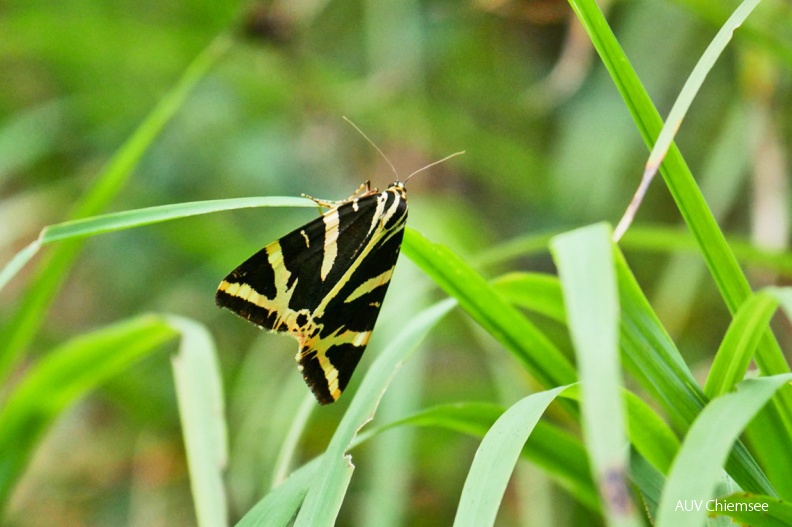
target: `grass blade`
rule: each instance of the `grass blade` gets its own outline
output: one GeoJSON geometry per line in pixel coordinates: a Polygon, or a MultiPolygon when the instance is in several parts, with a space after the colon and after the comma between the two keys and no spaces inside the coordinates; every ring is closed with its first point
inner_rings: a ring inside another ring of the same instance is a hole
{"type": "Polygon", "coordinates": [[[638,189],[625,214],[617,226],[614,233],[614,239],[619,240],[628,228],[648,188],[680,127],[685,116],[708,74],[732,37],[735,30],[739,27],[758,4],[760,0],[745,0],[735,11],[721,28],[697,63],[675,102],[653,146],[638,189]]]}
{"type": "Polygon", "coordinates": [[[609,525],[638,526],[640,522],[630,498],[627,482],[628,455],[624,448],[626,442],[621,391],[621,369],[619,363],[619,306],[617,284],[614,268],[610,228],[605,224],[596,224],[555,237],[551,244],[562,285],[568,323],[576,354],[582,393],[582,416],[584,435],[592,465],[593,476],[598,485],[604,504],[604,512],[609,525]]]}
{"type": "Polygon", "coordinates": [[[675,460],[662,495],[656,523],[656,527],[700,527],[708,513],[706,509],[683,512],[678,510],[679,500],[709,500],[720,478],[721,468],[738,436],[778,389],[792,381],[792,373],[770,377],[746,380],[738,385],[738,392],[727,394],[713,401],[703,410],[690,429],[675,460]]]}
{"type": "Polygon", "coordinates": [[[565,387],[559,387],[552,390],[533,394],[521,400],[503,413],[484,437],[477,451],[464,485],[461,495],[453,527],[474,527],[494,525],[497,513],[512,472],[526,441],[547,407],[565,387]]]}
{"type": "Polygon", "coordinates": [[[172,362],[177,398],[190,475],[190,481],[198,525],[202,527],[220,527],[228,525],[228,512],[223,480],[223,471],[227,462],[227,436],[221,374],[212,337],[204,326],[188,319],[172,316],[168,318],[168,323],[182,334],[178,353],[172,357],[172,362]]]}
{"type": "MultiPolygon", "coordinates": [[[[522,457],[543,468],[560,486],[564,488],[581,503],[595,511],[599,510],[599,500],[590,475],[587,456],[580,440],[561,429],[543,421],[539,421],[530,436],[521,453],[522,457]]],[[[356,445],[370,437],[391,428],[405,425],[442,428],[482,438],[504,412],[504,407],[490,403],[468,402],[431,407],[415,414],[373,429],[360,435],[356,445]]]]}
{"type": "Polygon", "coordinates": [[[501,296],[491,284],[457,255],[444,246],[430,242],[416,231],[406,228],[402,251],[441,287],[448,294],[458,300],[461,307],[478,323],[493,336],[511,353],[545,386],[556,386],[569,384],[576,381],[576,373],[569,361],[551,341],[501,296]]]}

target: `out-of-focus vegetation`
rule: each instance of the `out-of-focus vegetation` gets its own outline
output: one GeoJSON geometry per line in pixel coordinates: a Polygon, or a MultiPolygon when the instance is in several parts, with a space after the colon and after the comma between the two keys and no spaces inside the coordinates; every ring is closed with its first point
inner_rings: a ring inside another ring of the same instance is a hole
{"type": "MultiPolygon", "coordinates": [[[[394,162],[401,176],[460,149],[466,153],[409,181],[410,232],[373,339],[351,385],[338,403],[317,409],[303,403],[309,396],[293,361],[293,339],[264,334],[214,305],[213,295],[220,278],[265,244],[315,216],[315,209],[268,208],[213,213],[84,239],[50,243],[0,291],[0,421],[28,440],[0,453],[0,496],[6,525],[192,525],[196,522],[170,357],[176,353],[175,332],[145,313],[178,314],[204,324],[214,338],[223,382],[229,443],[225,485],[230,521],[240,520],[289,471],[325,451],[375,357],[392,342],[401,342],[403,326],[447,292],[462,306],[429,330],[424,346],[397,373],[377,412],[376,426],[407,419],[352,450],[356,469],[340,513],[338,525],[451,525],[480,438],[503,410],[531,392],[572,381],[573,344],[566,327],[558,282],[551,275],[508,274],[512,270],[555,274],[548,237],[565,230],[600,221],[616,224],[635,190],[648,154],[639,126],[569,4],[557,1],[126,2],[121,0],[10,1],[0,2],[0,264],[4,265],[47,225],[83,216],[200,200],[300,194],[345,199],[365,179],[382,188],[395,178],[373,148],[341,118],[356,122],[394,162]],[[61,366],[82,345],[85,368],[103,364],[94,377],[61,366]],[[544,341],[556,356],[534,365],[531,353],[544,341]],[[27,410],[39,420],[13,421],[27,410]]],[[[701,245],[714,246],[682,221],[693,214],[676,202],[660,177],[650,189],[632,230],[623,239],[626,262],[616,257],[626,386],[654,406],[656,413],[636,398],[629,414],[670,444],[671,455],[631,432],[630,439],[643,462],[668,475],[668,462],[706,398],[729,392],[731,378],[720,366],[708,377],[716,350],[745,348],[746,365],[756,345],[778,351],[769,334],[762,333],[784,291],[758,297],[726,334],[740,303],[723,291],[729,287],[727,263],[713,261],[701,245]],[[641,368],[655,360],[675,370],[664,377],[641,368]],[[676,379],[689,400],[657,381],[676,379]],[[739,343],[739,336],[754,330],[752,344],[739,343]]],[[[792,141],[792,7],[781,1],[765,0],[738,33],[707,78],[675,141],[755,290],[790,277],[788,176],[792,141]]],[[[553,405],[530,438],[499,511],[499,525],[602,525],[603,516],[582,448],[579,409],[572,399],[553,405]]],[[[660,114],[665,116],[696,61],[738,3],[689,0],[607,2],[606,20],[660,114]]],[[[776,436],[761,434],[775,424],[791,424],[783,392],[734,449],[726,470],[745,490],[792,499],[792,469],[777,453],[788,449],[790,428],[776,436]]],[[[635,495],[642,491],[648,511],[657,505],[645,485],[650,477],[631,464],[635,495]]],[[[781,373],[782,354],[756,355],[763,374],[781,373]]],[[[788,350],[789,327],[780,317],[772,324],[781,349],[788,350]]]]}

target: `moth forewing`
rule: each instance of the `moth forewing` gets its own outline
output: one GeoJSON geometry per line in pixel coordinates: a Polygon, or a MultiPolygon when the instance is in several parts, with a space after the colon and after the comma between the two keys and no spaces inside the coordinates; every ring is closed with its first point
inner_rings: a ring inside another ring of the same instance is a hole
{"type": "MultiPolygon", "coordinates": [[[[289,333],[297,339],[300,347],[297,356],[299,368],[318,401],[323,404],[334,402],[344,390],[365,349],[377,319],[400,249],[407,212],[406,191],[401,183],[396,182],[383,192],[370,191],[367,183],[348,199],[331,208],[319,217],[268,245],[234,270],[221,282],[216,295],[216,303],[265,329],[289,333]]],[[[316,200],[320,205],[334,203],[316,200]]]]}

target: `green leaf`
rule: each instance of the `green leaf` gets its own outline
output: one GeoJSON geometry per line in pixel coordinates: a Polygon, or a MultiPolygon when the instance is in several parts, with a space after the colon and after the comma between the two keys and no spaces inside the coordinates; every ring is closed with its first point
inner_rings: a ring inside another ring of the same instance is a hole
{"type": "Polygon", "coordinates": [[[612,255],[611,230],[607,224],[598,224],[566,233],[553,239],[551,246],[561,282],[568,323],[576,354],[582,394],[582,417],[584,437],[592,466],[593,476],[598,485],[604,504],[604,513],[609,525],[638,526],[640,522],[628,491],[628,454],[623,447],[626,441],[621,392],[622,382],[619,361],[619,306],[617,285],[612,255]]]}
{"type": "Polygon", "coordinates": [[[40,439],[56,417],[74,402],[112,377],[126,370],[131,364],[154,351],[178,334],[159,317],[147,315],[121,322],[75,338],[55,349],[33,366],[11,394],[0,413],[0,509],[5,506],[12,490],[40,439]]]}
{"type": "Polygon", "coordinates": [[[431,242],[415,231],[407,227],[401,250],[448,294],[457,299],[461,307],[479,324],[494,337],[511,353],[545,386],[555,386],[569,384],[575,381],[576,373],[569,361],[554,344],[517,310],[504,299],[493,285],[445,246],[431,242]]]}
{"type": "Polygon", "coordinates": [[[172,316],[167,319],[171,327],[181,332],[179,352],[172,357],[172,363],[178,404],[190,475],[191,488],[199,527],[220,527],[228,524],[228,514],[223,479],[223,474],[227,461],[227,434],[221,375],[213,339],[204,326],[185,318],[172,316]]]}
{"type": "Polygon", "coordinates": [[[764,291],[753,295],[745,301],[735,315],[720,346],[708,375],[704,390],[709,398],[715,398],[729,392],[744,377],[757,346],[779,304],[779,300],[770,292],[764,291]]]}
{"type": "Polygon", "coordinates": [[[42,231],[40,238],[42,244],[65,239],[70,239],[100,234],[198,215],[243,208],[274,207],[317,207],[314,202],[305,198],[283,197],[272,196],[201,201],[171,204],[132,210],[80,219],[45,227],[42,231]]]}
{"type": "Polygon", "coordinates": [[[678,507],[679,500],[710,500],[721,475],[721,468],[739,435],[779,388],[792,381],[792,373],[770,377],[746,380],[738,385],[737,392],[724,395],[707,405],[688,431],[679,453],[675,459],[661,498],[656,523],[656,527],[699,527],[708,513],[705,509],[689,512],[679,512],[678,507]]]}
{"type": "MultiPolygon", "coordinates": [[[[539,421],[523,449],[521,455],[546,471],[559,485],[565,489],[580,502],[593,510],[599,510],[599,500],[590,475],[587,456],[581,442],[567,431],[543,421],[539,421]]],[[[432,407],[415,414],[373,429],[359,436],[356,445],[375,435],[394,427],[407,426],[439,427],[482,438],[504,411],[503,407],[492,403],[466,402],[432,407]]]]}
{"type": "Polygon", "coordinates": [[[519,401],[500,416],[484,437],[476,453],[462,491],[454,523],[455,527],[474,527],[494,525],[495,519],[512,472],[525,443],[547,407],[565,387],[559,387],[552,390],[533,394],[519,401]]]}

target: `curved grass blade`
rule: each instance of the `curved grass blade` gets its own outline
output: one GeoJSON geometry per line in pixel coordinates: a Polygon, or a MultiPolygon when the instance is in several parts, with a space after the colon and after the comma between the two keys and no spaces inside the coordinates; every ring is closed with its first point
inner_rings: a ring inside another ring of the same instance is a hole
{"type": "Polygon", "coordinates": [[[237,198],[180,203],[124,211],[74,220],[48,226],[41,231],[39,238],[21,251],[0,271],[0,290],[32,258],[43,245],[59,241],[71,240],[188,217],[198,215],[243,208],[274,207],[315,207],[315,203],[304,198],[270,196],[262,197],[237,198]]]}
{"type": "Polygon", "coordinates": [[[604,513],[609,526],[637,526],[641,524],[628,489],[628,452],[623,448],[627,442],[624,427],[621,370],[619,363],[619,299],[614,268],[610,228],[605,224],[597,224],[566,233],[553,239],[551,246],[561,282],[568,324],[576,354],[582,394],[582,420],[585,440],[592,465],[593,476],[602,496],[604,513]]]}
{"type": "Polygon", "coordinates": [[[647,190],[680,127],[685,116],[708,74],[732,37],[735,30],[739,27],[758,4],[760,0],[744,0],[721,28],[703,54],[692,71],[675,102],[653,146],[638,189],[613,234],[614,239],[618,241],[624,233],[628,229],[647,190]]]}
{"type": "MultiPolygon", "coordinates": [[[[581,503],[594,511],[599,511],[599,498],[591,478],[587,455],[580,440],[560,428],[540,420],[522,449],[521,456],[542,468],[561,486],[565,489],[581,503]]],[[[372,436],[395,427],[404,426],[438,427],[482,438],[504,412],[504,407],[491,403],[467,402],[432,407],[407,417],[372,429],[359,435],[354,443],[355,447],[372,436]]]]}
{"type": "Polygon", "coordinates": [[[324,454],[317,477],[310,486],[294,527],[304,526],[315,527],[334,524],[344,498],[354,467],[347,452],[358,430],[371,419],[384,392],[402,361],[417,347],[432,327],[457,304],[451,299],[447,299],[419,313],[406,325],[401,333],[376,359],[367,373],[324,454]]]}
{"type": "Polygon", "coordinates": [[[37,253],[41,246],[41,242],[39,240],[35,240],[20,251],[0,270],[0,291],[37,253]]]}
{"type": "Polygon", "coordinates": [[[792,373],[747,380],[739,384],[737,392],[724,395],[708,404],[691,427],[674,462],[660,501],[656,523],[656,527],[700,527],[708,513],[706,509],[683,512],[677,510],[679,500],[710,500],[720,476],[721,468],[738,436],[778,389],[792,381],[792,373]]]}
{"type": "Polygon", "coordinates": [[[245,208],[270,207],[316,207],[315,203],[305,198],[285,197],[260,197],[238,198],[179,203],[125,211],[75,220],[44,227],[39,238],[43,244],[65,239],[71,239],[100,234],[158,223],[170,220],[210,213],[245,208]]]}
{"type": "Polygon", "coordinates": [[[180,417],[187,456],[191,487],[198,525],[202,527],[222,527],[228,525],[228,513],[223,478],[228,456],[227,436],[221,374],[213,340],[206,327],[184,317],[168,316],[166,320],[173,329],[180,331],[181,337],[178,353],[171,358],[180,417]]]}
{"type": "MultiPolygon", "coordinates": [[[[174,86],[160,101],[127,141],[118,150],[92,186],[70,214],[75,219],[97,214],[107,207],[123,187],[145,152],[164,127],[183,104],[191,90],[228,48],[230,43],[226,38],[220,37],[210,44],[188,67],[174,86]]],[[[83,244],[78,241],[72,241],[59,246],[39,263],[33,283],[24,294],[21,306],[3,328],[4,337],[0,342],[0,384],[6,379],[19,360],[45,318],[44,314],[63,283],[65,277],[81,250],[83,244]]]]}
{"type": "Polygon", "coordinates": [[[461,307],[478,323],[493,336],[511,353],[545,386],[556,386],[569,384],[576,381],[576,373],[569,361],[554,344],[525,317],[504,299],[496,289],[457,255],[443,245],[432,243],[414,230],[407,228],[401,250],[448,294],[458,300],[461,307]]]}
{"type": "Polygon", "coordinates": [[[750,361],[757,346],[779,304],[779,300],[774,295],[767,291],[761,291],[754,295],[744,302],[735,315],[719,348],[712,365],[704,388],[706,395],[710,398],[715,398],[729,392],[737,383],[743,379],[748,368],[750,361]]]}
{"type": "Polygon", "coordinates": [[[497,513],[512,472],[526,441],[547,407],[566,386],[530,395],[521,400],[504,412],[493,425],[484,437],[476,453],[462,491],[453,527],[481,527],[494,525],[497,513]]]}
{"type": "Polygon", "coordinates": [[[127,369],[131,364],[157,349],[164,343],[177,336],[177,332],[159,317],[148,315],[124,321],[75,338],[55,349],[34,366],[14,390],[0,411],[0,510],[4,507],[16,482],[25,468],[36,445],[55,418],[70,405],[91,390],[127,369]]]}

